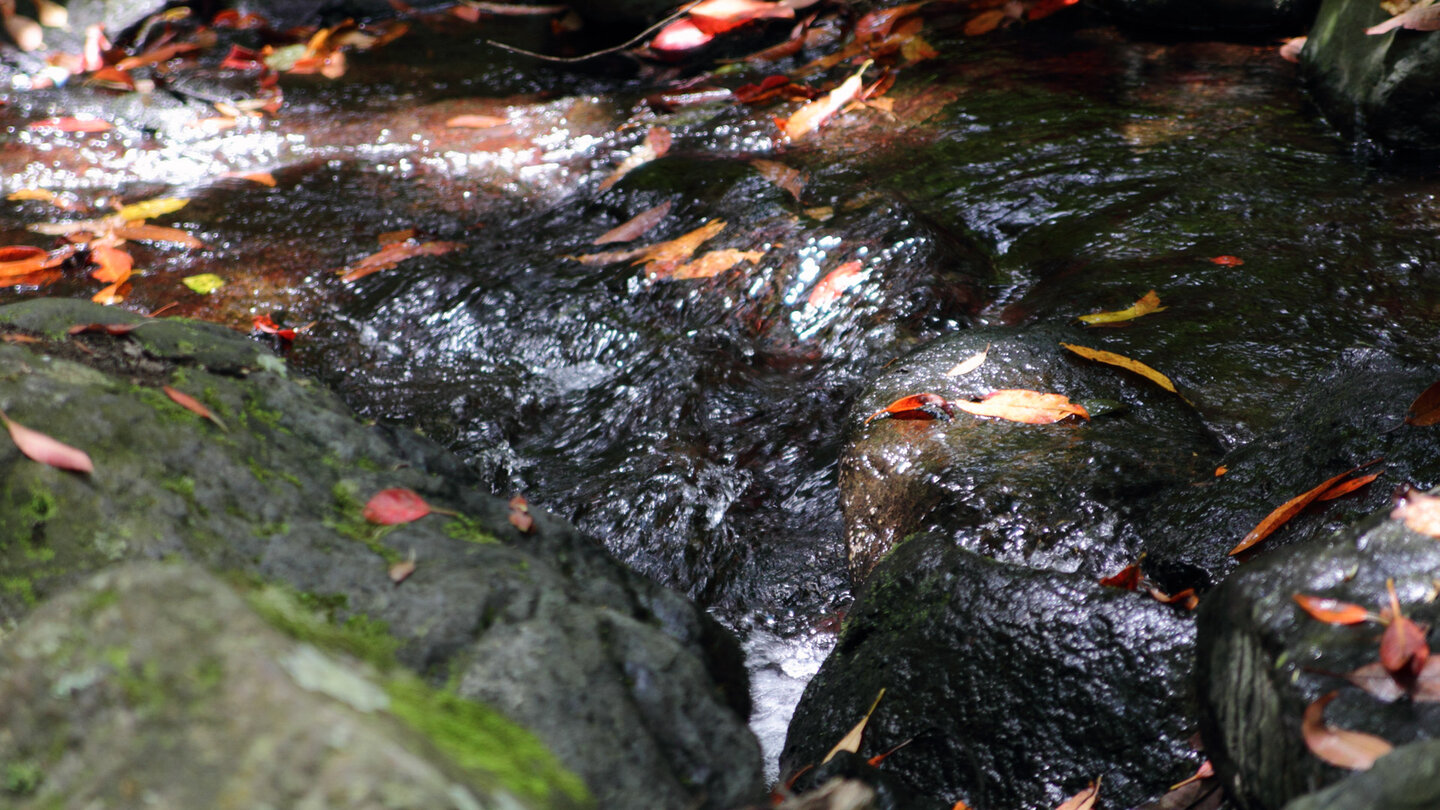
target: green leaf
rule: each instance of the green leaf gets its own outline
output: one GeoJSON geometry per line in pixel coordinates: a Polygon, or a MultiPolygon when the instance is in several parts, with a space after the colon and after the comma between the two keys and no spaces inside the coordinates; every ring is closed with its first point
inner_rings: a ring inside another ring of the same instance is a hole
{"type": "Polygon", "coordinates": [[[198,294],[208,294],[224,286],[224,280],[217,275],[209,273],[187,277],[182,280],[186,287],[198,294]]]}

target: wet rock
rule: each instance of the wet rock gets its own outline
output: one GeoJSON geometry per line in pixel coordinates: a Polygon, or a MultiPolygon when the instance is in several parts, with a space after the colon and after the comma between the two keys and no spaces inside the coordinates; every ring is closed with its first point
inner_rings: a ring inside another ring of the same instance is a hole
{"type": "Polygon", "coordinates": [[[1404,151],[1433,152],[1440,127],[1440,107],[1437,103],[1437,64],[1440,60],[1440,40],[1433,33],[1399,29],[1380,35],[1366,35],[1365,30],[1391,16],[1377,4],[1327,0],[1321,6],[1302,53],[1301,66],[1312,96],[1331,124],[1358,141],[1404,151]]]}
{"type": "Polygon", "coordinates": [[[847,438],[840,464],[840,486],[852,575],[860,580],[899,539],[914,531],[938,531],[963,548],[1004,561],[1101,577],[1132,563],[1138,549],[1118,537],[1119,526],[1143,514],[1143,503],[1159,489],[1188,483],[1210,472],[1217,448],[1187,404],[1179,397],[1132,373],[1082,360],[1059,346],[1062,341],[1096,347],[1096,337],[1057,327],[1028,327],[967,330],[929,344],[886,371],[860,396],[846,421],[847,438]],[[1089,421],[1031,425],[957,412],[953,418],[927,421],[868,417],[901,397],[928,391],[950,400],[976,400],[994,390],[1015,388],[1062,394],[1090,409],[1089,421]],[[986,360],[972,372],[951,376],[950,370],[989,346],[986,360]]]}
{"type": "Polygon", "coordinates": [[[1188,34],[1226,34],[1235,35],[1282,34],[1299,34],[1313,17],[1321,0],[1207,0],[1203,3],[1192,0],[1089,0],[1092,5],[1104,11],[1122,23],[1165,32],[1188,34]]]}
{"type": "MultiPolygon", "coordinates": [[[[1380,626],[1370,623],[1338,627],[1309,617],[1291,599],[1297,593],[1338,599],[1378,610],[1388,603],[1385,580],[1393,578],[1404,614],[1430,628],[1440,616],[1440,606],[1428,600],[1440,557],[1440,544],[1388,518],[1388,509],[1335,536],[1282,550],[1242,566],[1201,600],[1197,625],[1197,668],[1204,748],[1231,797],[1243,808],[1273,808],[1344,777],[1348,772],[1323,763],[1309,752],[1301,736],[1301,718],[1307,705],[1335,689],[1340,696],[1324,710],[1327,725],[1378,735],[1397,745],[1440,736],[1440,704],[1380,699],[1344,680],[1343,675],[1377,660],[1380,626]]],[[[1395,806],[1363,803],[1345,807],[1395,806]]]]}
{"type": "Polygon", "coordinates": [[[1054,807],[1102,773],[1106,806],[1134,806],[1194,771],[1198,759],[1186,742],[1193,733],[1190,676],[1193,625],[1189,615],[1142,594],[1101,586],[1088,576],[1031,569],[989,559],[953,545],[946,536],[920,535],[904,541],[875,569],[849,616],[836,649],[808,687],[796,712],[781,760],[782,771],[793,771],[819,760],[863,715],[882,687],[886,691],[866,729],[861,755],[867,758],[910,740],[879,765],[935,807],[949,807],[958,797],[975,807],[1054,807]]]}
{"type": "Polygon", "coordinates": [[[1327,788],[1301,797],[1285,805],[1285,810],[1425,810],[1440,806],[1440,740],[1429,740],[1405,745],[1378,760],[1369,770],[1356,773],[1327,788]]]}
{"type": "Polygon", "coordinates": [[[1384,506],[1396,484],[1408,483],[1426,490],[1440,484],[1440,430],[1402,424],[1409,404],[1440,376],[1440,367],[1406,360],[1379,349],[1357,349],[1342,351],[1330,369],[1315,378],[1295,409],[1279,426],[1229,453],[1218,462],[1227,472],[1217,477],[1207,472],[1198,485],[1167,492],[1158,500],[1145,524],[1127,526],[1121,533],[1146,551],[1145,571],[1168,590],[1210,587],[1241,562],[1226,553],[1275,508],[1345,470],[1378,459],[1384,460],[1365,472],[1385,471],[1375,483],[1349,496],[1312,505],[1261,542],[1249,556],[1262,556],[1278,548],[1315,539],[1341,529],[1384,506]]]}
{"type": "Polygon", "coordinates": [[[506,500],[474,491],[475,480],[451,455],[408,431],[364,427],[330,394],[308,381],[288,378],[285,363],[244,338],[212,327],[157,321],[122,337],[64,334],[64,324],[136,320],[134,315],[81,302],[40,300],[0,308],[0,323],[22,325],[42,343],[0,345],[0,404],[14,420],[88,451],[97,465],[93,476],[76,476],[25,459],[9,444],[0,450],[0,620],[15,621],[56,591],[117,560],[174,556],[292,587],[341,621],[381,627],[398,642],[398,660],[435,683],[450,683],[462,697],[483,701],[534,732],[587,783],[601,805],[732,807],[758,794],[761,774],[757,745],[740,718],[748,711],[748,690],[738,647],[728,633],[680,596],[629,571],[569,525],[534,507],[534,529],[524,533],[511,523],[506,500]],[[371,494],[388,487],[410,487],[433,505],[455,511],[392,528],[369,525],[359,511],[371,494]],[[169,401],[160,386],[169,385],[197,397],[229,427],[228,432],[169,401]],[[413,555],[417,568],[401,585],[390,580],[389,568],[413,555]]]}
{"type": "Polygon", "coordinates": [[[7,808],[81,807],[126,798],[155,807],[336,806],[393,810],[490,806],[563,808],[591,806],[582,781],[563,769],[535,737],[479,705],[441,696],[408,673],[382,672],[347,655],[329,653],[272,629],[228,586],[191,563],[140,563],[111,568],[28,614],[0,647],[0,761],[5,771],[0,800],[7,808]],[[465,723],[465,736],[443,730],[451,719],[465,723]]]}

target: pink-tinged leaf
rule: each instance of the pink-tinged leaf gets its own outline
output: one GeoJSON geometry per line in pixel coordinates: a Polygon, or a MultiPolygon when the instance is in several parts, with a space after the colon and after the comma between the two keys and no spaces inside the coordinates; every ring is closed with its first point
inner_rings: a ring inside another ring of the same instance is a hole
{"type": "Polygon", "coordinates": [[[516,494],[508,503],[509,509],[508,520],[516,529],[523,533],[528,533],[532,531],[534,526],[534,519],[530,514],[527,500],[521,495],[516,494]]]}
{"type": "Polygon", "coordinates": [[[1149,593],[1155,600],[1164,604],[1176,604],[1188,610],[1194,610],[1198,605],[1198,596],[1193,588],[1188,588],[1171,595],[1154,588],[1150,588],[1149,593]]]}
{"type": "Polygon", "coordinates": [[[1440,5],[1416,5],[1408,10],[1387,20],[1366,29],[1365,34],[1370,35],[1382,35],[1398,28],[1422,31],[1431,31],[1440,30],[1440,5]]]}
{"type": "Polygon", "coordinates": [[[1213,778],[1215,774],[1213,766],[1210,760],[1206,759],[1201,764],[1194,775],[1180,782],[1170,786],[1169,791],[1174,791],[1191,784],[1206,779],[1213,778]]]}
{"type": "Polygon", "coordinates": [[[643,211],[624,223],[596,238],[592,243],[596,245],[632,241],[642,236],[656,226],[669,212],[672,206],[671,201],[665,201],[659,205],[643,211]]]}
{"type": "Polygon", "coordinates": [[[670,23],[662,28],[651,41],[649,47],[660,55],[671,55],[701,47],[713,40],[714,35],[705,32],[689,18],[683,18],[670,23]]]}
{"type": "Polygon", "coordinates": [[[411,490],[403,488],[390,488],[377,493],[365,504],[361,515],[369,522],[381,525],[393,525],[411,522],[427,515],[433,510],[418,494],[411,490]]]}
{"type": "Polygon", "coordinates": [[[1332,692],[1317,700],[1306,708],[1302,720],[1302,732],[1306,745],[1317,758],[1337,767],[1354,770],[1368,770],[1378,758],[1390,752],[1394,747],[1382,738],[1364,733],[1325,726],[1323,715],[1325,707],[1338,696],[1338,692],[1332,692]]]}
{"type": "Polygon", "coordinates": [[[1298,63],[1302,52],[1307,42],[1307,37],[1293,37],[1285,40],[1281,46],[1278,53],[1281,58],[1294,63],[1298,63]]]}
{"type": "Polygon", "coordinates": [[[700,31],[712,35],[723,33],[755,19],[776,18],[793,19],[795,15],[794,9],[783,4],[759,0],[703,0],[689,10],[689,18],[700,31]]]}
{"type": "Polygon", "coordinates": [[[830,271],[812,290],[808,299],[808,304],[813,307],[822,308],[828,307],[846,291],[860,282],[865,273],[862,263],[858,260],[851,260],[830,271]]]}
{"type": "Polygon", "coordinates": [[[863,86],[863,74],[872,62],[867,60],[860,69],[829,93],[805,105],[790,116],[781,126],[784,135],[791,140],[796,140],[817,129],[842,108],[854,99],[863,86]]]}
{"type": "Polygon", "coordinates": [[[410,576],[416,570],[417,566],[415,555],[412,548],[406,560],[397,562],[391,565],[388,570],[388,575],[392,582],[398,585],[410,576]]]}
{"type": "Polygon", "coordinates": [[[91,474],[94,470],[93,462],[85,452],[11,420],[6,414],[0,411],[0,421],[3,421],[16,445],[24,455],[38,462],[60,469],[91,474]]]}
{"type": "Polygon", "coordinates": [[[222,421],[211,412],[208,408],[193,397],[167,385],[162,387],[162,391],[171,399],[179,405],[205,419],[209,420],[224,431],[229,431],[222,421]]]}
{"type": "Polygon", "coordinates": [[[504,117],[479,114],[466,114],[452,117],[445,122],[446,127],[457,128],[464,128],[485,129],[497,127],[509,123],[508,119],[504,117]]]}
{"type": "Polygon", "coordinates": [[[27,129],[36,130],[50,130],[71,133],[95,133],[102,132],[112,129],[112,124],[101,119],[91,118],[61,117],[52,117],[31,122],[27,125],[27,129]]]}

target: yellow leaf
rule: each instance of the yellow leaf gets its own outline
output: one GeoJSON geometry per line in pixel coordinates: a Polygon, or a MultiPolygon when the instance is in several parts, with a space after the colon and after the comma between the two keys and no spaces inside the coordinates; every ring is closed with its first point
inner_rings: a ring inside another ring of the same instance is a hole
{"type": "Polygon", "coordinates": [[[1139,374],[1154,382],[1170,392],[1179,394],[1177,390],[1169,378],[1151,367],[1133,359],[1108,351],[1094,349],[1061,342],[1061,346],[1087,359],[1119,367],[1139,374]]]}
{"type": "Polygon", "coordinates": [[[1150,290],[1130,307],[1122,310],[1112,311],[1104,311],[1078,317],[1085,324],[1097,324],[1121,322],[1134,319],[1153,312],[1163,311],[1167,308],[1160,305],[1160,300],[1155,290],[1150,290]]]}
{"type": "Polygon", "coordinates": [[[853,753],[858,753],[866,725],[878,706],[885,693],[885,688],[881,688],[871,706],[862,719],[830,750],[822,761],[822,764],[829,761],[838,753],[842,751],[853,753]]]}
{"type": "Polygon", "coordinates": [[[148,219],[177,211],[184,207],[190,200],[183,198],[164,197],[166,198],[155,198],[124,206],[119,212],[119,218],[126,220],[141,220],[148,219]]]}

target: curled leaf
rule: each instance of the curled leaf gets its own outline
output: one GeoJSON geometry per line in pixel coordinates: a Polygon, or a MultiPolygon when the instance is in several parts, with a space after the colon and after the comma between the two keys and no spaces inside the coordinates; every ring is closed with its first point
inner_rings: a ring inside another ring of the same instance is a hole
{"type": "Polygon", "coordinates": [[[945,398],[933,393],[926,392],[900,398],[868,416],[863,423],[868,425],[873,420],[883,417],[899,419],[921,419],[926,420],[944,417],[948,418],[952,412],[951,405],[945,398]]]}
{"type": "Polygon", "coordinates": [[[972,355],[965,360],[957,364],[945,373],[945,376],[952,377],[961,376],[969,373],[980,367],[986,360],[991,345],[987,343],[985,349],[972,355]]]}
{"type": "Polygon", "coordinates": [[[671,201],[666,201],[656,206],[641,212],[617,227],[610,230],[593,240],[592,244],[598,245],[619,242],[631,241],[640,237],[657,225],[669,212],[672,206],[671,201]]]}
{"type": "Polygon", "coordinates": [[[991,393],[979,402],[957,401],[949,403],[954,407],[978,416],[988,416],[1028,424],[1049,424],[1074,415],[1087,420],[1091,417],[1083,406],[1070,402],[1066,396],[1054,393],[1043,393],[1021,389],[1002,389],[991,393]]]}
{"type": "Polygon", "coordinates": [[[858,753],[862,740],[865,727],[878,706],[885,693],[885,688],[881,688],[869,709],[862,718],[826,755],[822,760],[822,764],[828,761],[841,751],[846,751],[852,753],[858,753]]]}
{"type": "Polygon", "coordinates": [[[1152,289],[1139,299],[1130,307],[1121,310],[1096,312],[1088,315],[1079,316],[1079,320],[1087,324],[1098,324],[1122,322],[1134,319],[1155,312],[1163,311],[1167,308],[1160,305],[1160,300],[1156,291],[1152,289]]]}
{"type": "Polygon", "coordinates": [[[1234,547],[1227,554],[1231,556],[1238,554],[1252,547],[1267,537],[1340,481],[1353,473],[1377,463],[1383,459],[1375,459],[1324,481],[1319,485],[1285,502],[1271,512],[1234,547]]]}
{"type": "Polygon", "coordinates": [[[11,420],[4,412],[0,410],[0,419],[5,425],[17,447],[27,457],[40,463],[60,469],[91,474],[94,470],[93,462],[85,452],[11,420]]]}
{"type": "Polygon", "coordinates": [[[1338,696],[1338,692],[1331,692],[1308,705],[1302,719],[1302,733],[1307,747],[1318,758],[1337,767],[1354,770],[1368,770],[1378,758],[1390,752],[1394,748],[1389,742],[1377,736],[1359,732],[1335,728],[1325,725],[1323,715],[1325,707],[1338,696]]]}
{"type": "Polygon", "coordinates": [[[1155,600],[1164,604],[1176,604],[1188,610],[1194,610],[1198,605],[1198,596],[1193,588],[1187,588],[1172,595],[1167,594],[1152,587],[1148,592],[1155,600]]]}
{"type": "Polygon", "coordinates": [[[1402,613],[1392,579],[1388,579],[1386,584],[1390,602],[1390,623],[1382,636],[1379,651],[1380,663],[1398,682],[1412,682],[1425,667],[1430,653],[1425,633],[1417,624],[1402,613]]]}
{"type": "Polygon", "coordinates": [[[792,140],[796,140],[820,127],[842,108],[856,97],[863,86],[863,74],[873,61],[867,60],[855,74],[849,77],[832,91],[800,108],[780,125],[784,136],[792,140]]]}
{"type": "Polygon", "coordinates": [[[1115,587],[1132,591],[1138,589],[1142,576],[1142,572],[1138,563],[1134,563],[1125,567],[1120,571],[1113,575],[1099,579],[1099,584],[1109,587],[1115,587]]]}
{"type": "Polygon", "coordinates": [[[414,549],[412,548],[409,553],[407,559],[392,564],[388,570],[388,575],[392,582],[398,585],[414,573],[417,567],[414,549]]]}

